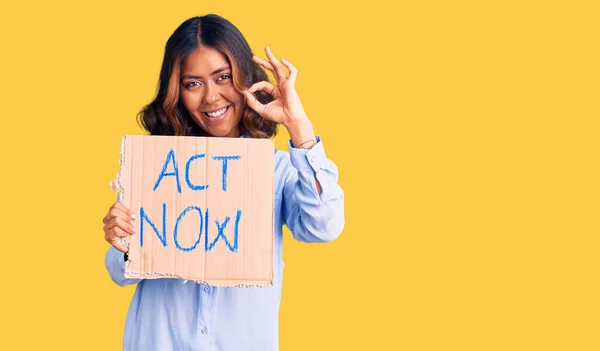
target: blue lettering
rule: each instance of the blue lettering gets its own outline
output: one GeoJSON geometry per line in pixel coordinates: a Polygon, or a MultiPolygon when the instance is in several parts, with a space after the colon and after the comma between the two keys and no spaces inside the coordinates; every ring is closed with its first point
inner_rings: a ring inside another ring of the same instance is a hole
{"type": "Polygon", "coordinates": [[[205,157],[205,154],[196,154],[189,159],[186,164],[186,168],[185,175],[186,182],[189,188],[193,190],[203,190],[209,187],[207,186],[209,185],[195,185],[191,183],[189,175],[189,169],[192,162],[196,159],[205,157]]]}
{"type": "MultiPolygon", "coordinates": [[[[242,211],[238,209],[236,215],[233,231],[233,239],[231,243],[224,233],[231,218],[227,215],[222,223],[218,220],[214,220],[218,232],[213,241],[209,243],[209,212],[208,207],[203,214],[201,208],[197,206],[189,206],[180,213],[175,222],[173,230],[173,238],[176,248],[181,251],[186,252],[192,251],[196,249],[201,240],[203,229],[205,234],[204,247],[206,252],[211,251],[221,238],[228,249],[232,252],[238,252],[239,228],[239,224],[241,219],[242,211]],[[179,224],[188,213],[196,210],[199,216],[199,227],[198,236],[194,244],[189,247],[185,247],[181,246],[178,236],[179,224]]],[[[152,229],[164,247],[167,247],[167,225],[166,221],[167,207],[167,203],[162,203],[162,235],[157,227],[148,216],[143,207],[140,207],[140,247],[144,247],[145,224],[147,223],[152,229]]]]}
{"type": "Polygon", "coordinates": [[[196,206],[189,206],[179,215],[176,221],[174,229],[174,240],[176,248],[182,251],[186,252],[194,250],[200,241],[202,230],[203,223],[202,212],[200,208],[196,206]],[[191,210],[195,210],[198,211],[199,217],[199,229],[198,238],[192,246],[188,248],[181,247],[178,241],[178,226],[181,219],[191,210]]]}
{"type": "MultiPolygon", "coordinates": [[[[238,240],[239,222],[242,214],[241,210],[237,210],[236,219],[235,223],[233,245],[232,245],[224,234],[224,231],[231,217],[226,216],[222,226],[217,219],[215,221],[218,231],[218,233],[213,242],[206,247],[206,251],[212,250],[219,239],[219,238],[223,238],[225,244],[231,252],[237,252],[238,244],[238,240]]],[[[208,231],[207,236],[208,238],[208,231]]]]}
{"type": "Polygon", "coordinates": [[[159,185],[161,181],[164,176],[175,176],[176,180],[177,188],[178,192],[181,193],[181,188],[179,180],[179,176],[177,163],[175,159],[174,151],[172,148],[167,155],[166,159],[161,172],[154,186],[153,191],[155,191],[159,185]],[[173,165],[174,169],[174,172],[168,173],[166,173],[167,168],[170,160],[172,160],[173,165]]]}
{"type": "Polygon", "coordinates": [[[143,207],[140,207],[140,247],[143,247],[144,241],[143,243],[144,235],[144,220],[148,222],[148,223],[154,231],[164,247],[168,246],[167,245],[166,238],[166,203],[163,203],[163,217],[162,230],[163,234],[161,236],[158,230],[152,221],[148,217],[145,212],[143,207]]]}
{"type": "Polygon", "coordinates": [[[223,161],[222,168],[222,187],[223,191],[226,191],[227,187],[227,176],[228,160],[239,160],[241,156],[213,156],[214,161],[215,160],[219,160],[223,161]]]}

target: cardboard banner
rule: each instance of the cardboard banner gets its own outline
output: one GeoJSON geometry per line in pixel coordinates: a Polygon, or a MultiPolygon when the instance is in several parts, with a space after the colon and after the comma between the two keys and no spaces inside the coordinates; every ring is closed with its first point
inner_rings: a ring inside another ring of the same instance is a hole
{"type": "Polygon", "coordinates": [[[136,216],[136,233],[123,241],[130,247],[124,276],[131,278],[179,278],[197,281],[217,286],[270,286],[273,278],[274,203],[274,142],[268,139],[154,136],[123,136],[120,169],[116,182],[122,201],[136,216]]]}

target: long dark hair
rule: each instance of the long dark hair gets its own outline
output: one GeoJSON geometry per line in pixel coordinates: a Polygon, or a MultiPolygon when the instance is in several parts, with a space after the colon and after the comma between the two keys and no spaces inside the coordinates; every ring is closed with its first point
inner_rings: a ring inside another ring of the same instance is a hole
{"type": "MultiPolygon", "coordinates": [[[[138,124],[152,135],[203,136],[209,136],[189,114],[180,99],[181,65],[188,56],[201,45],[216,49],[226,57],[231,65],[234,88],[239,91],[247,89],[253,84],[260,81],[268,81],[268,77],[262,68],[252,60],[252,52],[247,42],[239,30],[227,20],[214,14],[189,18],[177,28],[167,41],[158,86],[158,91],[154,100],[140,111],[137,116],[138,124]]],[[[254,110],[247,106],[243,112],[239,126],[241,133],[254,138],[271,138],[277,134],[277,123],[260,117],[254,110]]],[[[273,96],[263,91],[257,91],[256,95],[259,101],[264,104],[273,100],[273,96]]]]}

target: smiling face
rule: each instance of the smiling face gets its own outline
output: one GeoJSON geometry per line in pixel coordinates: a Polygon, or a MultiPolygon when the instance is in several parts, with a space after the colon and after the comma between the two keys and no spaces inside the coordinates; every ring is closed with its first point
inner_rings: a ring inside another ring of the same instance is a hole
{"type": "Polygon", "coordinates": [[[240,137],[239,123],[246,106],[244,96],[235,89],[233,83],[231,65],[223,54],[215,49],[201,45],[184,60],[181,69],[181,82],[180,97],[184,106],[192,117],[209,135],[217,137],[240,137]]]}

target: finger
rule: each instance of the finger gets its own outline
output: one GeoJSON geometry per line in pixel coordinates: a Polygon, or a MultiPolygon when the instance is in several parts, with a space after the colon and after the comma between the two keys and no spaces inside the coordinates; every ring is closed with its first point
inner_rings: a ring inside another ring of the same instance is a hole
{"type": "Polygon", "coordinates": [[[105,230],[107,230],[118,224],[117,223],[117,218],[120,226],[124,228],[130,226],[135,226],[136,221],[137,220],[133,219],[124,212],[116,208],[112,208],[107,215],[103,220],[105,230]]]}
{"type": "Polygon", "coordinates": [[[133,218],[125,212],[124,211],[114,207],[111,207],[111,208],[106,215],[106,219],[105,223],[110,220],[114,217],[118,217],[122,218],[128,222],[133,220],[133,218]]]}
{"type": "Polygon", "coordinates": [[[254,84],[248,89],[249,92],[254,93],[259,90],[263,90],[267,92],[272,95],[275,95],[276,90],[276,86],[269,82],[265,81],[261,81],[254,84]]]}
{"type": "Polygon", "coordinates": [[[272,65],[267,61],[259,57],[254,55],[253,58],[254,62],[262,66],[266,69],[270,71],[275,75],[276,75],[275,71],[272,65]]]}
{"type": "Polygon", "coordinates": [[[116,238],[125,238],[129,236],[130,236],[130,234],[124,230],[118,227],[113,227],[113,228],[107,231],[105,237],[107,241],[111,241],[115,239],[116,238]]]}
{"type": "Polygon", "coordinates": [[[270,62],[274,68],[276,74],[278,78],[278,81],[287,79],[287,75],[284,67],[279,61],[273,54],[270,49],[267,45],[266,50],[265,50],[270,62]]]}
{"type": "Polygon", "coordinates": [[[115,238],[115,239],[108,241],[110,240],[106,240],[116,249],[121,252],[126,253],[128,252],[128,248],[125,247],[122,242],[120,238],[115,238]]]}
{"type": "Polygon", "coordinates": [[[105,232],[108,232],[114,228],[119,228],[124,231],[132,235],[136,232],[135,226],[135,222],[128,222],[119,217],[113,217],[105,224],[103,228],[105,232]]]}
{"type": "Polygon", "coordinates": [[[290,62],[287,60],[283,58],[281,58],[282,63],[289,69],[290,73],[288,79],[295,81],[297,76],[298,71],[296,67],[290,62]]]}
{"type": "Polygon", "coordinates": [[[261,102],[257,100],[255,96],[250,91],[246,90],[242,92],[246,98],[246,102],[249,107],[255,111],[260,115],[264,117],[265,107],[261,102]]]}
{"type": "Polygon", "coordinates": [[[121,201],[118,201],[111,207],[117,209],[123,212],[129,216],[132,218],[130,219],[135,219],[136,217],[130,209],[121,201]]]}
{"type": "Polygon", "coordinates": [[[132,217],[125,212],[120,209],[112,207],[109,211],[106,217],[105,216],[106,221],[104,221],[105,223],[115,217],[119,217],[128,222],[135,220],[132,217]]]}
{"type": "Polygon", "coordinates": [[[111,238],[125,238],[129,236],[131,234],[130,233],[118,227],[113,227],[112,229],[108,231],[108,237],[111,238]]]}
{"type": "Polygon", "coordinates": [[[103,229],[107,234],[107,236],[109,232],[115,228],[118,228],[129,235],[132,235],[136,233],[135,223],[130,224],[117,217],[116,217],[106,222],[108,223],[104,225],[103,229]]]}
{"type": "Polygon", "coordinates": [[[103,218],[103,223],[107,223],[110,219],[116,216],[120,217],[127,221],[131,221],[136,219],[136,216],[121,202],[119,201],[114,204],[113,204],[109,210],[107,215],[103,218]]]}

